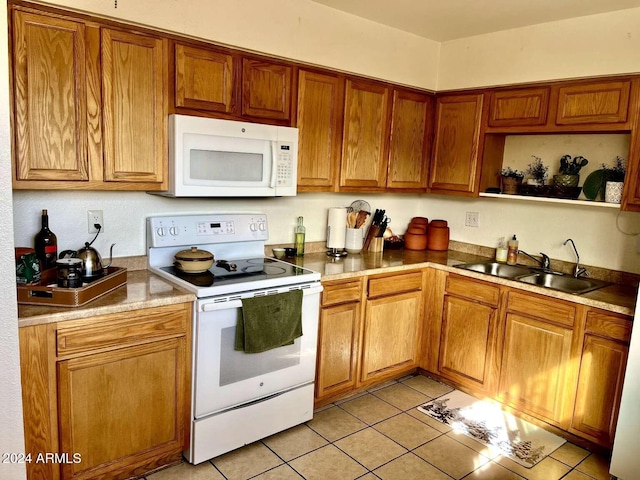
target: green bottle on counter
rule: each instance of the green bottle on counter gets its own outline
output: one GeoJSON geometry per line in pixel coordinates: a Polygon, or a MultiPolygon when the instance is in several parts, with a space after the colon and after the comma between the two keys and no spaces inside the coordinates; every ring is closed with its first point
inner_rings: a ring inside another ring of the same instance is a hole
{"type": "Polygon", "coordinates": [[[295,242],[294,247],[297,249],[296,254],[298,256],[304,256],[305,240],[305,234],[306,230],[303,224],[303,217],[299,215],[296,228],[295,229],[295,242]]]}

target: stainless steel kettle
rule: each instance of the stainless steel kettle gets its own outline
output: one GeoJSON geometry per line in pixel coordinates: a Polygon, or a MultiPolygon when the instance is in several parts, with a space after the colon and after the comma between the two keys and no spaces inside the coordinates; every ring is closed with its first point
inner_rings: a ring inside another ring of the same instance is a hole
{"type": "Polygon", "coordinates": [[[78,250],[78,251],[66,250],[60,253],[59,258],[78,258],[83,261],[82,274],[83,281],[88,283],[101,278],[106,273],[106,269],[112,264],[112,253],[115,243],[111,245],[109,263],[105,265],[102,263],[102,259],[99,253],[95,248],[91,247],[89,242],[86,242],[84,247],[78,250]]]}

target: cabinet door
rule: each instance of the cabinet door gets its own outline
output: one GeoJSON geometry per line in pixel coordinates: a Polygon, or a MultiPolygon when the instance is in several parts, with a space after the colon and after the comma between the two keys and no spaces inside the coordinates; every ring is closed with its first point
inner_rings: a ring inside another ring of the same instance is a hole
{"type": "Polygon", "coordinates": [[[466,299],[446,294],[444,304],[440,351],[439,368],[440,373],[459,383],[479,391],[491,393],[493,387],[491,383],[495,343],[496,325],[496,308],[466,299]]]}
{"type": "Polygon", "coordinates": [[[382,297],[367,301],[363,336],[361,378],[363,383],[413,369],[417,366],[420,329],[422,314],[422,292],[411,292],[404,294],[382,297]]]}
{"type": "Polygon", "coordinates": [[[333,191],[337,189],[341,150],[344,85],[344,79],[333,75],[326,75],[305,70],[301,70],[299,74],[297,124],[299,131],[298,166],[298,191],[333,191]]]}
{"type": "Polygon", "coordinates": [[[386,86],[374,83],[356,81],[348,79],[346,85],[342,161],[340,179],[340,187],[353,187],[382,188],[386,185],[387,171],[387,146],[388,132],[389,90],[386,86]]]}
{"type": "Polygon", "coordinates": [[[186,339],[183,337],[69,359],[58,363],[59,390],[58,395],[59,407],[60,451],[78,454],[82,462],[62,464],[63,478],[85,479],[94,478],[129,478],[137,465],[147,465],[151,459],[181,452],[185,445],[185,433],[189,430],[182,416],[189,401],[186,397],[188,381],[185,377],[183,366],[188,362],[186,339]]]}
{"type": "Polygon", "coordinates": [[[426,189],[433,113],[433,100],[431,96],[395,89],[393,99],[388,168],[387,188],[415,189],[426,189]]]}
{"type": "Polygon", "coordinates": [[[166,57],[167,41],[157,38],[107,29],[102,29],[102,36],[104,142],[105,182],[147,183],[149,189],[161,189],[166,178],[167,160],[167,118],[166,57]]]}
{"type": "Polygon", "coordinates": [[[521,411],[542,419],[550,423],[558,425],[567,420],[565,402],[570,393],[569,384],[569,372],[573,330],[515,313],[508,313],[506,317],[506,327],[499,390],[499,400],[521,411]]]}
{"type": "Polygon", "coordinates": [[[208,49],[192,47],[187,45],[175,44],[175,106],[215,112],[231,113],[234,105],[234,57],[228,54],[208,49]]]}
{"type": "Polygon", "coordinates": [[[354,302],[321,309],[316,381],[316,398],[320,399],[325,396],[349,390],[355,387],[357,378],[356,374],[360,321],[360,302],[354,302]]]}
{"type": "Polygon", "coordinates": [[[586,335],[584,343],[580,368],[578,387],[571,431],[607,447],[611,447],[613,443],[618,410],[620,401],[628,353],[628,346],[620,342],[592,335],[586,335]]]}
{"type": "Polygon", "coordinates": [[[480,125],[482,112],[483,98],[482,94],[472,95],[452,95],[437,97],[436,112],[434,150],[430,173],[429,188],[436,193],[463,193],[470,194],[475,193],[479,175],[478,167],[479,157],[480,125]]]}
{"type": "Polygon", "coordinates": [[[563,125],[626,123],[628,119],[628,111],[631,81],[601,82],[564,86],[559,88],[558,106],[556,124],[563,125]]]}
{"type": "Polygon", "coordinates": [[[19,181],[30,180],[39,180],[88,181],[86,91],[87,83],[85,57],[85,28],[82,23],[14,10],[12,43],[13,53],[14,143],[15,179],[19,181]]]}
{"type": "Polygon", "coordinates": [[[290,121],[291,116],[292,70],[290,66],[268,63],[264,61],[244,58],[243,62],[242,97],[242,115],[261,118],[290,121]]]}
{"type": "Polygon", "coordinates": [[[488,125],[492,127],[533,126],[541,126],[546,124],[549,99],[549,87],[531,88],[499,91],[491,93],[490,107],[488,125]]]}

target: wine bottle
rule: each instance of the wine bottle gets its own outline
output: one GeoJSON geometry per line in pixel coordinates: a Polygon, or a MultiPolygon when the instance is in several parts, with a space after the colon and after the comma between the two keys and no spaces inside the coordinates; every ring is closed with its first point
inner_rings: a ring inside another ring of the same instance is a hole
{"type": "Polygon", "coordinates": [[[41,230],[35,235],[35,248],[37,257],[41,264],[41,270],[44,270],[55,267],[57,256],[57,237],[49,228],[48,212],[45,208],[42,212],[42,223],[41,230]]]}
{"type": "Polygon", "coordinates": [[[306,229],[303,225],[303,217],[299,215],[297,225],[295,229],[295,248],[297,249],[296,254],[298,256],[304,256],[305,240],[305,233],[306,229]]]}

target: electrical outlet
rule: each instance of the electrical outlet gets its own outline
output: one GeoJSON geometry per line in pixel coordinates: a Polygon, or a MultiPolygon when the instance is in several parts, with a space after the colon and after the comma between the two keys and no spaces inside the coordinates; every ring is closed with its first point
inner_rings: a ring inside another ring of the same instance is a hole
{"type": "Polygon", "coordinates": [[[103,217],[103,210],[87,210],[88,228],[88,233],[97,233],[98,229],[93,225],[98,224],[101,226],[100,232],[104,232],[105,228],[103,217]]]}
{"type": "Polygon", "coordinates": [[[465,226],[474,227],[479,227],[479,212],[466,212],[465,226]]]}

